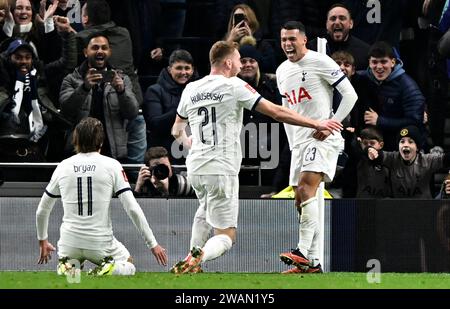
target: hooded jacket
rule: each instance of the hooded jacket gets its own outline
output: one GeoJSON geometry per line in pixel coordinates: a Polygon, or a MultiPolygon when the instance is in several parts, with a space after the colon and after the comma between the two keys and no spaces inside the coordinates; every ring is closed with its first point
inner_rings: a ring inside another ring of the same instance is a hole
{"type": "Polygon", "coordinates": [[[362,75],[362,80],[365,90],[362,95],[362,102],[369,108],[371,108],[378,113],[377,127],[382,131],[385,141],[385,150],[393,150],[397,149],[397,135],[400,129],[409,125],[415,125],[423,132],[423,117],[425,105],[425,99],[417,84],[410,76],[406,74],[401,61],[397,60],[397,63],[386,80],[378,81],[373,74],[369,67],[362,75]]]}

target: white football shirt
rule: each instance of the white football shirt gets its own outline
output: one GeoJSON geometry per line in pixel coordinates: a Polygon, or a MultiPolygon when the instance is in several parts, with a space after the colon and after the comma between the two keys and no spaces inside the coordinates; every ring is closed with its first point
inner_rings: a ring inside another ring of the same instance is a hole
{"type": "Polygon", "coordinates": [[[64,210],[63,221],[60,230],[61,234],[60,243],[71,247],[90,249],[99,249],[112,242],[113,238],[110,210],[110,203],[114,194],[118,194],[131,189],[121,164],[114,159],[101,155],[95,152],[77,154],[61,162],[55,170],[49,183],[46,188],[46,193],[51,197],[61,197],[64,210]]]}
{"type": "Polygon", "coordinates": [[[193,137],[193,142],[186,161],[188,173],[195,175],[235,175],[239,173],[242,157],[240,135],[243,119],[243,108],[251,110],[261,98],[260,94],[247,83],[237,77],[228,78],[221,75],[209,75],[197,81],[189,83],[183,92],[177,112],[180,117],[188,120],[193,137]]]}
{"type": "MultiPolygon", "coordinates": [[[[346,77],[339,67],[329,56],[309,50],[304,57],[295,63],[288,60],[284,61],[277,69],[276,73],[278,88],[282,97],[283,106],[296,111],[302,115],[317,120],[321,120],[330,119],[333,115],[332,109],[333,93],[333,88],[346,78],[346,77]]],[[[315,129],[284,124],[291,150],[295,146],[311,140],[315,129]]],[[[336,132],[328,138],[335,138],[341,135],[336,132]]]]}

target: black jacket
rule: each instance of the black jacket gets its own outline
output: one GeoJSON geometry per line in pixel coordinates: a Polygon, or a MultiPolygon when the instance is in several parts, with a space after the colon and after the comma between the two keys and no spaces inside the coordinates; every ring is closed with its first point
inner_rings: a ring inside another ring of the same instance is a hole
{"type": "MultiPolygon", "coordinates": [[[[146,91],[142,108],[144,118],[145,118],[147,129],[147,144],[148,148],[156,146],[163,146],[170,152],[171,147],[174,140],[173,136],[171,134],[171,129],[174,123],[176,116],[176,111],[181,98],[182,92],[186,86],[178,84],[173,80],[166,67],[161,72],[158,78],[157,83],[149,87],[146,91]]],[[[178,160],[172,157],[171,158],[171,162],[175,164],[184,164],[184,160],[178,160]]]]}

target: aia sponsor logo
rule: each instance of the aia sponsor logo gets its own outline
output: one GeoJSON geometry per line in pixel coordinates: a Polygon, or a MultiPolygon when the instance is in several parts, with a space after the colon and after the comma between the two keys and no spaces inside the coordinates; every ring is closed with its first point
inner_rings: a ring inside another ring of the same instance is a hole
{"type": "Polygon", "coordinates": [[[285,93],[286,99],[288,100],[289,104],[294,105],[300,103],[301,103],[302,100],[311,100],[312,98],[308,91],[303,87],[299,87],[298,91],[297,92],[293,89],[290,93],[286,92],[285,93]]]}
{"type": "Polygon", "coordinates": [[[247,83],[245,86],[248,90],[250,90],[253,94],[257,92],[256,91],[252,86],[247,83]]]}

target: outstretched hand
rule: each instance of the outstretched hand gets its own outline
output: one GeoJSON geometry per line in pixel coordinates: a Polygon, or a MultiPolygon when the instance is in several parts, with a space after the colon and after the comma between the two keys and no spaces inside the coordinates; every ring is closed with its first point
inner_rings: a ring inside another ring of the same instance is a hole
{"type": "Polygon", "coordinates": [[[167,265],[168,259],[165,249],[159,245],[158,245],[153,248],[151,248],[151,251],[158,263],[159,264],[165,266],[167,265]]]}
{"type": "Polygon", "coordinates": [[[55,252],[55,248],[50,242],[49,244],[48,240],[41,240],[39,241],[40,251],[40,256],[38,260],[38,264],[47,264],[48,262],[51,258],[51,254],[54,250],[55,252]]]}

